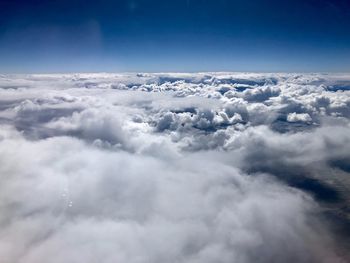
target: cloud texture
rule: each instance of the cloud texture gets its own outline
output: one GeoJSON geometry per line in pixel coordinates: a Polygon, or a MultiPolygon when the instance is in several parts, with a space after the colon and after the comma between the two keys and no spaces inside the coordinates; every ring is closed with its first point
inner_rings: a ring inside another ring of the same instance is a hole
{"type": "Polygon", "coordinates": [[[319,74],[247,74],[241,73],[153,74],[133,74],[14,75],[0,75],[0,262],[28,263],[153,262],[345,262],[349,259],[346,252],[349,240],[334,226],[337,219],[346,230],[348,220],[350,141],[350,91],[350,76],[319,74]]]}

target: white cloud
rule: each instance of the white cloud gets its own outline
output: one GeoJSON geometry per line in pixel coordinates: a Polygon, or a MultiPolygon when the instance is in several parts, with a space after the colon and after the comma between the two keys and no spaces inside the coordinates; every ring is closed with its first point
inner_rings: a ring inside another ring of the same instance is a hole
{"type": "Polygon", "coordinates": [[[340,190],[338,180],[345,178],[343,184],[347,184],[349,170],[350,150],[349,118],[350,92],[327,89],[350,80],[347,75],[301,74],[249,74],[245,73],[147,74],[134,74],[14,75],[0,77],[0,261],[17,263],[64,262],[240,262],[346,262],[347,258],[342,236],[331,229],[332,221],[325,221],[322,211],[347,216],[346,211],[341,209],[342,198],[349,198],[349,193],[340,190]],[[323,198],[315,188],[306,188],[304,182],[312,179],[329,192],[341,195],[334,205],[323,198]]]}
{"type": "Polygon", "coordinates": [[[291,113],[289,113],[287,117],[287,121],[290,122],[311,122],[312,120],[312,119],[308,113],[302,113],[298,114],[295,112],[291,113]]]}

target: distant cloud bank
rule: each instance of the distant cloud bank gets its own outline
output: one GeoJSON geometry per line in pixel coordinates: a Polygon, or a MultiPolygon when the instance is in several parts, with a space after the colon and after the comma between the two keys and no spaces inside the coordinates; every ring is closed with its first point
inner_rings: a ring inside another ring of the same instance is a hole
{"type": "Polygon", "coordinates": [[[259,262],[347,262],[350,242],[338,226],[349,226],[350,173],[350,75],[328,74],[179,73],[137,74],[123,74],[11,75],[0,75],[0,262],[25,263],[160,262],[234,262],[238,263],[259,262]]]}

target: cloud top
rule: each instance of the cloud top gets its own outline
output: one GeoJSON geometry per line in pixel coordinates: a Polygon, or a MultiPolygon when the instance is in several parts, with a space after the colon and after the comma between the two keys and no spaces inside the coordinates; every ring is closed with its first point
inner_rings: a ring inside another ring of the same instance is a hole
{"type": "Polygon", "coordinates": [[[346,237],[339,234],[330,217],[346,223],[347,213],[343,207],[349,195],[347,191],[350,154],[350,136],[349,132],[350,94],[348,90],[333,88],[350,82],[349,75],[305,74],[250,74],[246,73],[146,74],[133,74],[12,75],[0,75],[0,257],[4,262],[27,263],[54,262],[229,262],[344,262],[348,259],[346,237]]]}

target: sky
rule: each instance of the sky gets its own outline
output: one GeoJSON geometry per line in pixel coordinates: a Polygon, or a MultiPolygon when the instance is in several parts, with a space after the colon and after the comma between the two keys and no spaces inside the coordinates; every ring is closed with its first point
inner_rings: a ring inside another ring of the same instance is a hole
{"type": "Polygon", "coordinates": [[[178,0],[174,1],[158,0],[103,0],[99,1],[75,0],[53,0],[49,1],[29,0],[0,0],[0,73],[110,72],[142,71],[149,72],[242,71],[261,72],[350,72],[350,2],[346,0],[296,0],[292,1],[260,0],[245,1],[241,0],[178,0]]]}

